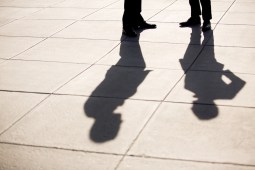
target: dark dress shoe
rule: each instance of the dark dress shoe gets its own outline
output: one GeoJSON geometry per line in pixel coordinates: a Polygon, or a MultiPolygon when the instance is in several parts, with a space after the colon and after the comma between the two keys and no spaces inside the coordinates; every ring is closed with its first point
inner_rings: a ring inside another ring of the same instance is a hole
{"type": "Polygon", "coordinates": [[[190,18],[185,22],[181,22],[180,25],[180,27],[189,27],[197,25],[200,25],[201,24],[200,17],[197,17],[195,18],[192,17],[190,18]]]}
{"type": "Polygon", "coordinates": [[[202,30],[204,32],[205,32],[209,30],[211,30],[211,25],[210,21],[206,21],[203,23],[202,30]]]}
{"type": "Polygon", "coordinates": [[[144,22],[139,25],[138,26],[139,29],[155,29],[156,28],[156,24],[150,24],[146,22],[144,22]]]}
{"type": "Polygon", "coordinates": [[[126,27],[128,28],[123,28],[123,34],[129,37],[136,37],[137,35],[137,34],[132,27],[126,27]]]}

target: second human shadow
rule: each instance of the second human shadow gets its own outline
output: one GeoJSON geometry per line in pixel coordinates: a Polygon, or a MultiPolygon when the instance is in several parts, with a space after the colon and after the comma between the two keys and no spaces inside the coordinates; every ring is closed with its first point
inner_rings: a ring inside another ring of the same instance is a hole
{"type": "Polygon", "coordinates": [[[199,119],[204,120],[212,119],[217,117],[219,112],[217,105],[215,104],[215,100],[220,99],[226,100],[230,100],[234,98],[238,93],[245,85],[245,82],[229,70],[224,70],[224,64],[218,62],[215,57],[214,46],[214,38],[213,31],[211,31],[204,33],[204,39],[201,43],[201,32],[200,27],[193,27],[191,35],[190,42],[183,59],[180,59],[180,63],[182,67],[185,72],[185,83],[184,88],[194,93],[194,98],[192,110],[193,112],[199,119]],[[184,65],[190,56],[188,55],[193,48],[192,47],[194,44],[202,46],[207,42],[206,41],[210,39],[210,46],[206,46],[203,50],[203,54],[198,57],[204,57],[203,62],[199,65],[203,67],[198,69],[195,67],[190,70],[185,70],[185,65],[184,65]],[[200,103],[208,105],[208,107],[201,107],[200,103]],[[223,77],[224,77],[229,81],[224,81],[223,77]]]}

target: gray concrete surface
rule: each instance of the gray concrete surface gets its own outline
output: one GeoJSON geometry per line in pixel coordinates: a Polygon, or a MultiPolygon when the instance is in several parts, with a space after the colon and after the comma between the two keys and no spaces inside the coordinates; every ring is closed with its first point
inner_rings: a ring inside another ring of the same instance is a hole
{"type": "Polygon", "coordinates": [[[255,0],[212,0],[213,18],[212,22],[213,30],[202,34],[200,27],[186,28],[179,28],[179,22],[187,20],[190,14],[188,0],[143,0],[143,16],[149,22],[157,24],[157,29],[141,31],[137,38],[129,38],[122,35],[122,26],[123,0],[0,0],[0,170],[149,170],[255,170],[255,16],[255,0]]]}

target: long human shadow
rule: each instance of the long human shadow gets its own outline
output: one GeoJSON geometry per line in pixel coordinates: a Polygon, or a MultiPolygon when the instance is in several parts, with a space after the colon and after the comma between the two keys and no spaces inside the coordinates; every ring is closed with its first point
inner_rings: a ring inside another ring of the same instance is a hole
{"type": "Polygon", "coordinates": [[[90,130],[90,139],[97,143],[101,143],[106,142],[112,140],[117,136],[122,122],[121,117],[121,113],[117,113],[116,109],[123,104],[125,100],[129,98],[135,94],[139,85],[143,82],[147,75],[148,75],[149,71],[145,71],[146,66],[143,57],[141,49],[139,43],[139,34],[137,41],[133,42],[122,41],[119,52],[120,58],[116,65],[110,67],[105,76],[104,80],[97,86],[88,99],[84,105],[84,110],[86,115],[91,118],[95,119],[93,125],[90,130]],[[135,65],[140,67],[126,67],[129,66],[135,65]]]}
{"type": "Polygon", "coordinates": [[[193,103],[192,111],[199,119],[204,120],[212,119],[217,117],[219,112],[216,103],[215,105],[215,100],[220,99],[229,100],[233,99],[244,86],[245,86],[246,82],[241,79],[229,70],[224,70],[224,64],[218,62],[215,57],[214,46],[214,36],[212,30],[208,32],[204,33],[204,39],[201,43],[201,31],[199,27],[193,27],[192,31],[189,45],[186,51],[183,59],[180,59],[180,63],[182,67],[185,72],[185,83],[184,88],[194,93],[194,98],[196,98],[193,103]],[[209,48],[206,49],[206,55],[200,56],[198,57],[203,57],[205,56],[207,60],[207,64],[213,66],[213,70],[206,69],[201,71],[197,70],[189,71],[185,70],[185,64],[190,56],[188,55],[192,49],[192,44],[197,44],[203,46],[209,38],[212,43],[209,48]],[[206,104],[211,105],[208,107],[202,107],[198,104],[206,104]],[[226,78],[225,82],[223,78],[226,78]]]}

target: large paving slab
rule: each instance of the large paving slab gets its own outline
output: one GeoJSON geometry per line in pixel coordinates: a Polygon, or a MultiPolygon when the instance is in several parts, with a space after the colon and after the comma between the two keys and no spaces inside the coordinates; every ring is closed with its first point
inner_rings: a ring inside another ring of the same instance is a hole
{"type": "Polygon", "coordinates": [[[14,123],[35,106],[45,98],[46,98],[46,95],[38,94],[23,93],[7,92],[1,91],[0,94],[0,109],[1,107],[0,114],[0,118],[1,122],[0,127],[0,134],[5,130],[7,129],[14,123]]]}
{"type": "Polygon", "coordinates": [[[103,66],[95,65],[78,76],[69,83],[64,86],[59,90],[55,93],[66,94],[73,94],[78,95],[111,97],[120,98],[145,99],[152,100],[163,100],[164,98],[173,87],[183,74],[182,70],[155,69],[133,68],[126,67],[108,66],[103,66]]]}
{"type": "Polygon", "coordinates": [[[116,65],[125,66],[135,66],[153,68],[181,69],[185,70],[191,65],[198,55],[201,50],[202,50],[202,46],[198,45],[191,45],[179,44],[161,43],[139,42],[135,42],[123,41],[118,48],[116,48],[109,54],[100,60],[97,64],[105,64],[110,65],[116,63],[116,65]],[[185,56],[189,56],[181,65],[179,60],[185,56]]]}
{"type": "Polygon", "coordinates": [[[254,13],[255,11],[251,13],[237,12],[230,12],[226,14],[220,22],[222,24],[238,24],[247,25],[251,25],[255,26],[255,17],[254,13]]]}
{"type": "Polygon", "coordinates": [[[7,59],[9,59],[21,53],[30,48],[38,43],[43,40],[42,38],[38,38],[20,37],[8,37],[0,36],[0,45],[1,43],[0,50],[0,58],[7,59]]]}
{"type": "Polygon", "coordinates": [[[52,147],[83,150],[87,151],[115,153],[124,154],[150,117],[158,105],[158,102],[114,99],[73,96],[67,96],[62,95],[58,96],[52,96],[39,106],[37,107],[19,122],[0,137],[0,142],[7,142],[31,145],[52,147]]]}
{"type": "Polygon", "coordinates": [[[245,47],[255,47],[255,36],[254,32],[255,30],[255,26],[241,25],[228,25],[218,24],[214,32],[214,42],[212,38],[209,43],[210,45],[225,46],[245,47]]]}
{"type": "Polygon", "coordinates": [[[210,163],[197,162],[178,160],[156,159],[151,158],[133,157],[126,157],[122,162],[119,167],[118,170],[156,170],[154,169],[167,170],[171,169],[178,170],[217,170],[254,170],[254,167],[233,165],[222,164],[210,163]]]}
{"type": "Polygon", "coordinates": [[[1,7],[0,5],[0,18],[17,19],[24,18],[22,17],[28,16],[42,9],[40,8],[26,8],[10,7],[1,7]]]}
{"type": "Polygon", "coordinates": [[[247,13],[251,12],[255,12],[255,3],[254,1],[250,1],[246,0],[248,1],[238,1],[235,3],[233,5],[230,9],[229,12],[243,12],[247,13]]]}
{"type": "Polygon", "coordinates": [[[183,78],[173,90],[166,99],[166,101],[184,102],[193,103],[215,104],[220,105],[242,106],[247,107],[255,107],[255,88],[254,90],[255,77],[254,75],[244,74],[239,74],[227,71],[219,72],[211,72],[193,71],[189,71],[183,78]]]}
{"type": "Polygon", "coordinates": [[[119,161],[120,156],[112,155],[101,154],[89,153],[74,151],[55,149],[46,148],[32,147],[4,144],[0,144],[0,170],[20,170],[29,169],[47,170],[51,169],[58,170],[85,170],[83,169],[90,170],[113,170],[119,161]]]}
{"type": "Polygon", "coordinates": [[[97,9],[86,9],[76,8],[78,9],[70,8],[47,8],[27,17],[24,18],[27,19],[46,19],[50,20],[51,19],[55,20],[59,19],[63,19],[68,20],[66,19],[75,20],[81,19],[84,17],[94,12],[97,9]]]}
{"type": "Polygon", "coordinates": [[[22,91],[35,92],[40,92],[51,93],[65,83],[88,67],[88,65],[82,64],[77,64],[55,63],[46,62],[26,61],[21,61],[15,60],[17,61],[9,61],[1,64],[0,71],[0,90],[22,91]]]}
{"type": "Polygon", "coordinates": [[[214,106],[206,105],[198,105],[194,106],[189,104],[163,103],[154,115],[149,123],[133,146],[128,154],[143,156],[149,156],[161,158],[166,158],[199,161],[235,164],[255,165],[255,160],[254,155],[255,151],[254,130],[255,108],[235,108],[218,106],[218,115],[210,115],[214,106]],[[195,108],[196,113],[192,113],[195,108]]]}
{"type": "Polygon", "coordinates": [[[48,37],[59,31],[63,29],[72,23],[73,23],[73,21],[67,20],[17,20],[1,27],[0,28],[0,35],[11,36],[25,36],[32,37],[30,36],[39,37],[48,37]]]}
{"type": "Polygon", "coordinates": [[[109,52],[116,46],[121,42],[117,41],[96,40],[76,39],[67,39],[51,38],[46,40],[29,50],[14,58],[17,59],[31,60],[52,61],[64,62],[81,63],[89,63],[91,64],[97,61],[109,52]]]}
{"type": "Polygon", "coordinates": [[[0,4],[0,6],[15,7],[48,7],[52,5],[56,4],[63,1],[64,0],[37,0],[33,1],[21,0],[2,0],[0,4]]]}
{"type": "Polygon", "coordinates": [[[121,40],[122,32],[122,27],[120,22],[118,21],[103,21],[99,22],[95,21],[79,21],[75,23],[62,31],[54,35],[54,37],[71,38],[78,38],[97,39],[116,40],[121,40]]]}
{"type": "Polygon", "coordinates": [[[77,0],[76,1],[70,0],[65,0],[67,1],[62,1],[62,2],[55,5],[53,6],[57,7],[61,7],[76,8],[102,8],[107,6],[117,1],[115,0],[95,0],[91,1],[77,0]]]}
{"type": "Polygon", "coordinates": [[[120,21],[122,20],[123,10],[124,9],[109,9],[103,8],[105,9],[102,9],[94,13],[89,16],[85,17],[84,20],[88,20],[101,21],[120,21]]]}

